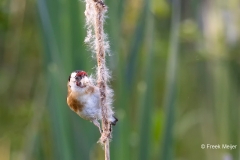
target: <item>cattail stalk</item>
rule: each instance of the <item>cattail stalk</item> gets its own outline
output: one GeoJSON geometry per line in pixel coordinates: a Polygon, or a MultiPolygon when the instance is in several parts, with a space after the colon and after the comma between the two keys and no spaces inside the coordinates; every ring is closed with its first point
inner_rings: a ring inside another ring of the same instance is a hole
{"type": "Polygon", "coordinates": [[[97,83],[99,87],[100,93],[100,102],[102,114],[102,129],[103,131],[100,138],[99,142],[105,146],[105,160],[110,160],[110,154],[109,149],[110,151],[109,143],[111,136],[112,129],[111,128],[111,122],[108,121],[108,117],[113,114],[112,107],[111,108],[113,92],[108,85],[108,82],[110,78],[106,64],[105,56],[109,49],[109,45],[105,34],[104,33],[104,14],[106,13],[107,9],[106,5],[100,0],[85,0],[86,2],[86,8],[85,12],[87,29],[87,37],[85,38],[85,42],[89,45],[92,50],[96,55],[97,59],[97,83]]]}

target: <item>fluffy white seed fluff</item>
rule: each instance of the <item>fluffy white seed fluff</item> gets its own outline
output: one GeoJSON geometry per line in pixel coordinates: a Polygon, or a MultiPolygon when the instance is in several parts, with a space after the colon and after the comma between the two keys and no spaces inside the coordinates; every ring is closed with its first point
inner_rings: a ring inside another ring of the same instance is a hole
{"type": "MultiPolygon", "coordinates": [[[[89,47],[92,53],[95,54],[96,52],[96,43],[98,43],[96,39],[96,35],[94,33],[94,28],[96,17],[99,16],[95,8],[95,2],[92,0],[85,0],[86,4],[86,8],[84,13],[85,13],[86,20],[87,36],[86,36],[84,41],[89,47]]],[[[105,53],[108,53],[106,54],[110,55],[110,46],[108,40],[108,35],[104,33],[102,33],[103,35],[103,42],[105,53]]],[[[106,17],[105,14],[107,10],[106,9],[102,12],[102,16],[100,17],[102,22],[104,22],[106,17]]],[[[95,57],[94,55],[93,57],[95,57]]]]}
{"type": "Polygon", "coordinates": [[[100,95],[100,103],[102,114],[102,120],[103,132],[101,136],[100,141],[102,144],[105,144],[105,156],[108,155],[107,158],[109,155],[109,148],[108,141],[111,137],[111,133],[112,131],[111,126],[111,122],[112,120],[108,118],[111,117],[114,119],[116,118],[112,117],[114,113],[112,109],[112,103],[113,91],[108,85],[109,82],[111,77],[108,69],[106,66],[105,55],[110,53],[109,50],[109,43],[107,39],[107,35],[104,32],[103,26],[105,17],[105,14],[107,10],[107,8],[103,2],[104,1],[98,0],[85,0],[86,4],[86,8],[85,12],[86,20],[87,35],[85,39],[85,43],[88,44],[89,48],[90,48],[91,52],[96,54],[98,66],[96,71],[97,81],[99,87],[100,95]]]}

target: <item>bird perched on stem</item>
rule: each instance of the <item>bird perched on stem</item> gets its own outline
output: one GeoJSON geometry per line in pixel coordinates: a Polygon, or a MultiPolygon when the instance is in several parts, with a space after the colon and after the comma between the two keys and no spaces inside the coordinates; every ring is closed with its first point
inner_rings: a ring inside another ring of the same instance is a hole
{"type": "MultiPolygon", "coordinates": [[[[102,133],[101,126],[100,128],[100,123],[97,121],[102,119],[102,114],[100,104],[100,93],[99,89],[93,82],[92,78],[89,78],[86,72],[84,71],[79,70],[72,72],[71,75],[70,74],[67,85],[68,88],[67,103],[71,110],[72,110],[78,114],[82,118],[90,121],[99,128],[100,133],[102,133]]],[[[108,115],[108,121],[112,124],[110,125],[115,125],[118,120],[113,114],[112,115],[108,115]]]]}

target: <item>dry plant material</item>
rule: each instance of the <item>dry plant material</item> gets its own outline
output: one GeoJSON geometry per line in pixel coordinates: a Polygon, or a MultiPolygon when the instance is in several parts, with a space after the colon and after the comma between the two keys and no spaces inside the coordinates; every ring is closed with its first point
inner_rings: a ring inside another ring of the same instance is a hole
{"type": "Polygon", "coordinates": [[[112,128],[111,123],[108,118],[112,116],[113,115],[112,104],[113,91],[108,85],[108,83],[111,77],[108,69],[106,66],[106,62],[105,57],[106,53],[109,53],[109,44],[107,40],[107,36],[104,32],[104,28],[103,28],[105,16],[105,14],[107,11],[107,7],[102,0],[85,0],[86,4],[86,8],[85,13],[86,19],[87,35],[85,39],[85,44],[86,42],[89,46],[92,52],[96,54],[97,60],[97,83],[100,90],[100,102],[102,113],[102,127],[103,133],[102,131],[101,137],[99,141],[101,144],[105,145],[105,159],[110,159],[109,152],[109,142],[111,138],[112,128]]]}

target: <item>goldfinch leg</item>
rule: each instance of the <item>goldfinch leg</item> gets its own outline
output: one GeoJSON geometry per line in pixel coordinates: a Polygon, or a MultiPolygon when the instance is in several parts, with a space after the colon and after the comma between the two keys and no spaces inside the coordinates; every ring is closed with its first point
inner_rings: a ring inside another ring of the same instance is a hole
{"type": "Polygon", "coordinates": [[[100,124],[96,119],[92,121],[94,125],[98,127],[101,134],[102,132],[102,130],[100,126],[100,124]]]}

